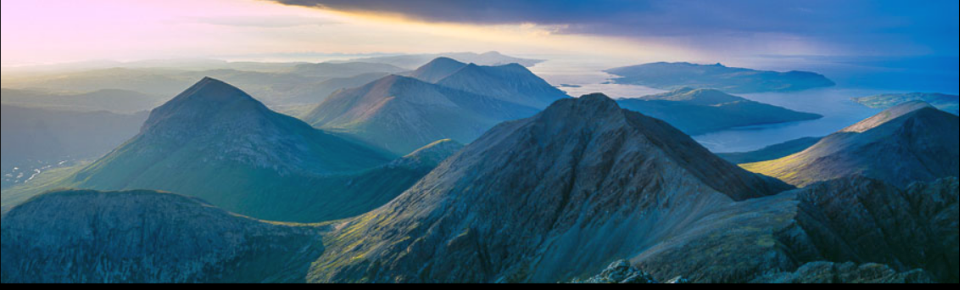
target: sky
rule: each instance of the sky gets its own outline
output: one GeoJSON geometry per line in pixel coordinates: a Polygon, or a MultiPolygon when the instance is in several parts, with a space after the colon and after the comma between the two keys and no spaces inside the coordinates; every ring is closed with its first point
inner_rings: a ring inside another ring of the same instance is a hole
{"type": "Polygon", "coordinates": [[[431,53],[461,51],[495,51],[525,57],[560,56],[618,62],[670,61],[725,62],[770,57],[891,57],[958,56],[958,2],[945,0],[906,1],[902,0],[486,0],[2,0],[2,56],[3,66],[103,60],[124,61],[183,58],[209,58],[247,60],[270,60],[271,56],[313,53],[431,53]]]}

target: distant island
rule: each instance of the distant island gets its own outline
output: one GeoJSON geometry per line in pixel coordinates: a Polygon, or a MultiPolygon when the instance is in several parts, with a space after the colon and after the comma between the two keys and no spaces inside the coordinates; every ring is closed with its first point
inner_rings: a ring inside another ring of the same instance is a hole
{"type": "Polygon", "coordinates": [[[761,71],[742,68],[727,67],[721,64],[711,65],[702,65],[687,63],[669,63],[661,62],[648,64],[610,69],[604,72],[619,76],[611,81],[617,84],[640,85],[658,89],[671,90],[683,88],[703,88],[716,89],[729,93],[737,93],[788,92],[801,91],[810,89],[835,86],[835,83],[824,76],[816,73],[797,71],[785,72],[761,71]]]}
{"type": "Polygon", "coordinates": [[[717,90],[685,88],[662,94],[647,96],[640,98],[618,100],[619,105],[623,108],[641,113],[667,122],[689,135],[700,135],[740,127],[773,124],[821,119],[821,115],[799,112],[780,107],[748,100],[744,98],[731,95],[717,90]]]}
{"type": "Polygon", "coordinates": [[[853,98],[854,101],[868,107],[876,109],[888,109],[904,103],[919,101],[925,102],[943,111],[956,115],[960,115],[960,97],[954,95],[950,95],[935,93],[909,93],[905,94],[887,94],[857,98],[853,98]]]}

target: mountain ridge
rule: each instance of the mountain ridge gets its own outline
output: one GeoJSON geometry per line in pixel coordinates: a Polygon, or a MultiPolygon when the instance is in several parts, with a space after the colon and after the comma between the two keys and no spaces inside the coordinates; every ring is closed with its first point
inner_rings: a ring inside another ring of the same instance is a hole
{"type": "Polygon", "coordinates": [[[613,258],[651,246],[702,216],[712,207],[719,207],[740,200],[771,195],[790,188],[782,183],[745,172],[711,154],[691,139],[665,123],[620,108],[613,100],[601,95],[590,95],[575,99],[560,100],[535,117],[501,124],[447,160],[407,192],[380,209],[337,226],[338,231],[327,236],[329,250],[315,265],[309,280],[315,282],[548,282],[567,281],[580,274],[601,270],[613,258]],[[656,177],[645,172],[658,172],[656,177]]]}
{"type": "Polygon", "coordinates": [[[793,185],[804,186],[815,182],[853,175],[861,175],[883,180],[903,189],[916,181],[930,181],[945,177],[954,177],[958,175],[958,155],[958,125],[957,116],[938,110],[924,103],[907,103],[888,110],[825,138],[813,146],[799,153],[775,160],[741,165],[746,169],[758,173],[780,178],[793,185]]]}

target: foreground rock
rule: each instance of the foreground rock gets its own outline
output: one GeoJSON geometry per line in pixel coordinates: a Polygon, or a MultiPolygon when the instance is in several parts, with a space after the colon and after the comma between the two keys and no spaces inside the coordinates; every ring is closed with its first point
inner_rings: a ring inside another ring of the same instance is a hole
{"type": "Polygon", "coordinates": [[[858,265],[851,263],[840,264],[825,262],[818,262],[805,265],[793,273],[783,273],[773,274],[756,279],[751,283],[778,284],[928,284],[934,282],[924,270],[915,270],[904,273],[899,273],[885,265],[873,264],[858,265]]]}

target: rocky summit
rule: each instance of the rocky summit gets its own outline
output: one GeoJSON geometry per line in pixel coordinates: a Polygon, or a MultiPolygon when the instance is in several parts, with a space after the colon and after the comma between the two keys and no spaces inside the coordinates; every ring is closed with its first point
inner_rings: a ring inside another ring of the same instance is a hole
{"type": "Polygon", "coordinates": [[[716,157],[684,134],[661,121],[619,108],[614,101],[602,95],[591,95],[576,99],[560,100],[533,118],[501,124],[445,162],[405,193],[382,208],[337,226],[339,230],[328,235],[328,250],[314,266],[309,279],[313,282],[536,282],[557,283],[599,272],[612,261],[642,252],[691,227],[714,210],[742,200],[772,195],[791,188],[782,183],[746,172],[716,157]]]}

